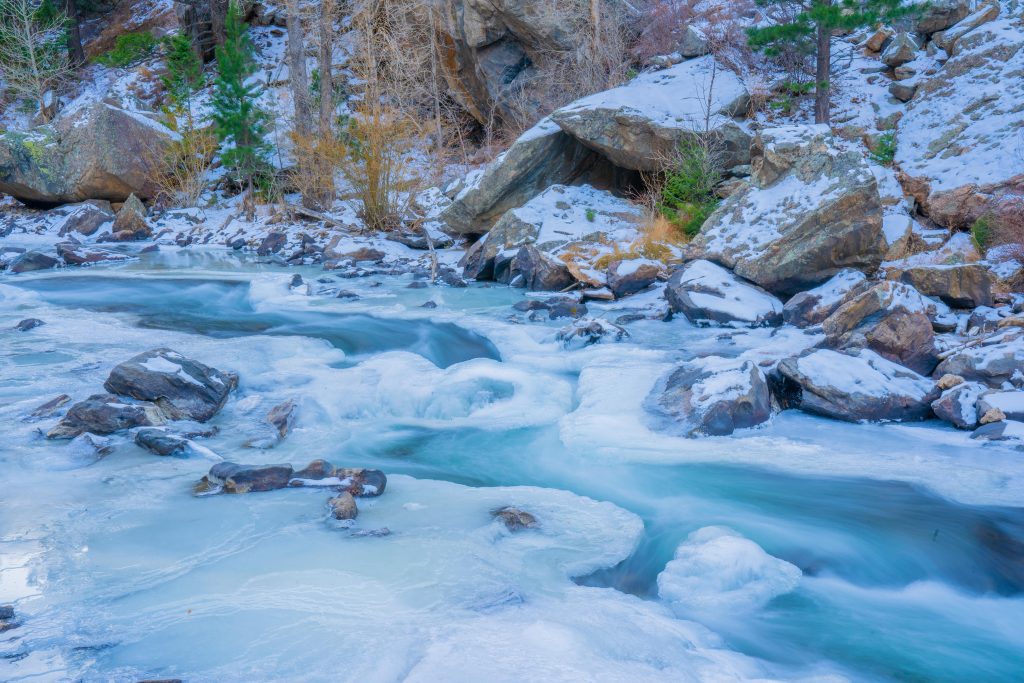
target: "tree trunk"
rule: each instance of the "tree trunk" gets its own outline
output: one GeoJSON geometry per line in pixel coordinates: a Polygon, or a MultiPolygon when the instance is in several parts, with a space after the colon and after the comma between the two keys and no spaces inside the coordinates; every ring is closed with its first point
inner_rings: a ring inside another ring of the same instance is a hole
{"type": "Polygon", "coordinates": [[[333,73],[332,69],[334,28],[333,24],[334,14],[334,0],[322,0],[319,26],[320,40],[319,63],[320,85],[320,132],[322,136],[331,135],[334,111],[333,92],[333,73]]]}
{"type": "Polygon", "coordinates": [[[815,100],[815,124],[830,124],[830,97],[831,29],[819,23],[817,28],[815,100]]]}
{"type": "Polygon", "coordinates": [[[312,130],[312,117],[310,105],[310,93],[305,54],[305,44],[299,7],[297,0],[287,0],[287,53],[291,92],[294,104],[295,130],[298,135],[308,139],[312,130]]]}
{"type": "Polygon", "coordinates": [[[66,13],[69,19],[69,27],[67,35],[67,47],[71,65],[77,67],[85,64],[85,55],[81,40],[80,21],[77,8],[77,0],[65,0],[65,7],[66,13]]]}

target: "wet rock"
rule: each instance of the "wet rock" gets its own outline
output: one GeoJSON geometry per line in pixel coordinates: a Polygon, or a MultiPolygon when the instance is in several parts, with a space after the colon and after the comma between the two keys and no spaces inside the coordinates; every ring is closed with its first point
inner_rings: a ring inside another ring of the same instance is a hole
{"type": "Polygon", "coordinates": [[[312,486],[320,486],[336,488],[345,490],[357,497],[375,497],[381,495],[385,491],[387,483],[386,475],[380,470],[357,468],[339,468],[324,460],[314,460],[304,468],[294,473],[289,485],[293,487],[312,486]]]}
{"type": "Polygon", "coordinates": [[[237,237],[230,239],[226,242],[226,246],[230,248],[235,251],[238,251],[244,248],[247,244],[246,240],[242,237],[237,237]]]}
{"type": "Polygon", "coordinates": [[[36,318],[27,318],[20,321],[15,325],[15,329],[22,332],[26,332],[36,328],[45,324],[45,322],[36,318]]]}
{"type": "Polygon", "coordinates": [[[588,309],[586,305],[574,299],[559,299],[551,302],[547,308],[549,319],[553,320],[563,318],[572,318],[576,319],[584,317],[588,314],[588,309]]]}
{"type": "Polygon", "coordinates": [[[74,457],[83,460],[95,461],[109,454],[113,451],[113,444],[110,438],[87,432],[77,436],[71,440],[67,447],[68,452],[74,457]]]}
{"type": "Polygon", "coordinates": [[[796,294],[785,303],[783,310],[784,322],[803,328],[822,323],[827,318],[844,302],[867,287],[867,279],[863,273],[850,269],[839,272],[825,283],[816,288],[796,294]]]}
{"type": "Polygon", "coordinates": [[[29,251],[20,255],[13,260],[9,267],[9,272],[14,273],[22,273],[50,269],[55,267],[60,264],[55,258],[37,251],[29,251]]]}
{"type": "Polygon", "coordinates": [[[111,235],[108,239],[112,241],[134,241],[146,239],[152,235],[152,231],[146,220],[146,208],[133,192],[117,212],[111,231],[111,235]]]}
{"type": "Polygon", "coordinates": [[[710,358],[685,364],[674,371],[655,388],[648,400],[651,411],[668,420],[672,431],[678,431],[687,436],[716,435],[728,435],[739,429],[752,427],[767,421],[772,415],[772,399],[766,379],[758,367],[751,361],[740,362],[721,358],[710,358]]]}
{"type": "Polygon", "coordinates": [[[287,241],[287,237],[283,232],[269,232],[261,241],[257,249],[257,256],[267,256],[280,252],[284,247],[287,241]]]}
{"type": "MultiPolygon", "coordinates": [[[[964,382],[961,378],[961,382],[950,387],[945,385],[940,381],[937,385],[943,392],[939,398],[932,402],[931,407],[936,416],[960,429],[975,429],[978,425],[978,400],[982,393],[988,390],[984,385],[976,382],[964,382]]],[[[945,377],[953,377],[951,374],[945,377]]]]}
{"type": "Polygon", "coordinates": [[[429,287],[429,284],[426,282],[421,280],[417,280],[408,284],[405,288],[412,289],[424,289],[429,287]]]}
{"type": "Polygon", "coordinates": [[[293,289],[301,286],[305,283],[301,275],[295,272],[292,276],[289,282],[289,289],[293,289]]]}
{"type": "Polygon", "coordinates": [[[337,293],[336,298],[343,299],[356,300],[360,298],[359,295],[354,292],[347,290],[342,290],[337,293]]]}
{"type": "Polygon", "coordinates": [[[631,259],[612,262],[609,266],[607,276],[608,286],[616,298],[621,298],[644,290],[656,282],[664,271],[664,266],[660,262],[649,259],[631,259]]]}
{"type": "Polygon", "coordinates": [[[206,476],[195,486],[196,494],[209,493],[217,491],[232,494],[240,494],[254,492],[263,492],[286,488],[293,475],[293,467],[288,464],[262,465],[242,465],[231,462],[224,462],[214,465],[206,476]]]}
{"type": "Polygon", "coordinates": [[[350,534],[350,538],[377,537],[384,537],[388,536],[392,533],[388,527],[383,527],[376,529],[366,529],[354,531],[350,534]]]}
{"type": "Polygon", "coordinates": [[[978,427],[971,435],[971,439],[986,441],[1002,441],[1014,439],[1019,440],[1024,439],[1024,423],[1011,421],[997,421],[988,423],[978,427]]]}
{"type": "Polygon", "coordinates": [[[275,428],[279,439],[284,439],[291,430],[296,418],[297,410],[297,405],[293,399],[289,399],[272,408],[268,413],[266,417],[266,421],[275,428]]]}
{"type": "Polygon", "coordinates": [[[38,418],[47,417],[54,414],[58,410],[72,400],[68,394],[62,394],[42,404],[31,412],[30,417],[38,418]]]}
{"type": "Polygon", "coordinates": [[[65,242],[54,245],[58,255],[68,266],[75,266],[86,265],[103,262],[118,261],[124,261],[130,259],[128,255],[92,246],[87,246],[65,242]]]}
{"type": "Polygon", "coordinates": [[[13,605],[0,605],[0,634],[18,627],[20,624],[17,620],[15,611],[13,605]]]}
{"type": "Polygon", "coordinates": [[[334,476],[335,466],[331,463],[322,459],[318,459],[310,462],[305,468],[295,471],[293,477],[296,479],[320,480],[334,476]]]}
{"type": "Polygon", "coordinates": [[[110,394],[95,394],[80,402],[73,405],[59,423],[46,434],[49,439],[68,439],[87,432],[104,435],[135,427],[161,425],[164,421],[164,415],[157,405],[148,402],[126,403],[118,396],[110,394]]]}
{"type": "Polygon", "coordinates": [[[514,532],[529,529],[539,528],[539,523],[534,515],[518,508],[509,506],[504,508],[498,509],[492,512],[493,517],[501,522],[509,531],[514,532]]]}
{"type": "Polygon", "coordinates": [[[526,287],[530,291],[561,291],[573,285],[575,281],[564,262],[544,252],[531,245],[521,247],[512,260],[509,267],[510,278],[509,285],[526,287]]]}
{"type": "Polygon", "coordinates": [[[358,515],[358,509],[354,498],[351,493],[345,491],[339,495],[328,500],[328,504],[331,510],[331,514],[334,519],[341,520],[354,520],[358,515]]]}
{"type": "Polygon", "coordinates": [[[800,410],[847,421],[901,421],[926,419],[931,413],[930,403],[939,396],[932,381],[888,360],[869,350],[852,350],[844,352],[819,349],[779,362],[778,369],[779,374],[799,389],[797,400],[800,410]]]}
{"type": "Polygon", "coordinates": [[[725,269],[709,261],[695,260],[675,271],[669,279],[665,294],[671,308],[675,312],[684,314],[692,323],[703,325],[737,323],[752,326],[779,325],[782,321],[783,304],[778,299],[755,285],[743,281],[725,269]]]}
{"type": "Polygon", "coordinates": [[[160,428],[143,428],[136,432],[134,440],[137,445],[157,455],[168,456],[182,453],[188,447],[188,440],[160,428]]]}
{"type": "Polygon", "coordinates": [[[629,333],[621,326],[602,319],[587,318],[575,321],[557,332],[555,338],[565,349],[579,349],[593,344],[605,342],[618,342],[630,337],[629,333]]]}
{"type": "Polygon", "coordinates": [[[430,309],[435,309],[439,306],[436,302],[432,301],[428,301],[426,302],[420,306],[421,308],[430,309]]]}
{"type": "Polygon", "coordinates": [[[237,377],[205,365],[166,348],[158,348],[140,354],[114,368],[103,387],[110,392],[156,403],[169,419],[187,419],[205,422],[218,412],[226,402],[230,392],[237,386],[237,377]]]}
{"type": "Polygon", "coordinates": [[[699,235],[691,242],[695,254],[734,270],[736,274],[777,295],[790,296],[823,283],[846,268],[871,274],[878,269],[887,248],[882,233],[882,207],[877,182],[861,153],[844,149],[835,142],[826,126],[791,126],[761,130],[751,148],[752,162],[751,185],[727,198],[705,223],[699,235]]]}
{"type": "Polygon", "coordinates": [[[923,294],[939,298],[951,307],[958,308],[973,308],[979,306],[989,306],[993,304],[992,289],[994,278],[990,270],[982,265],[976,264],[921,266],[909,268],[899,273],[899,278],[902,282],[912,285],[923,294]]]}

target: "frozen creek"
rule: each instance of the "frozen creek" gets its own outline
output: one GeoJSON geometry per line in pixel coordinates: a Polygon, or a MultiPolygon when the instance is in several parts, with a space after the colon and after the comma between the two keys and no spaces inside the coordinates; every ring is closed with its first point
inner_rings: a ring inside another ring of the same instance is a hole
{"type": "Polygon", "coordinates": [[[373,277],[333,283],[361,296],[350,300],[291,292],[286,285],[296,271],[317,289],[321,270],[262,267],[222,253],[156,253],[122,266],[2,277],[0,286],[0,604],[14,604],[22,624],[0,635],[0,681],[133,681],[178,677],[186,681],[731,681],[735,680],[1014,681],[1024,666],[1024,454],[1002,446],[984,448],[939,425],[848,425],[787,411],[766,427],[723,438],[681,439],[651,431],[641,405],[647,392],[672,363],[706,351],[729,355],[768,342],[766,330],[723,338],[684,321],[634,323],[630,341],[567,352],[552,340],[559,323],[516,323],[510,306],[524,294],[502,287],[408,289],[409,279],[373,277]],[[201,456],[159,458],[115,435],[113,452],[101,459],[39,435],[55,420],[25,420],[35,406],[63,392],[77,399],[97,391],[114,364],[159,345],[240,375],[240,388],[213,422],[221,433],[201,443],[226,459],[247,463],[330,461],[343,466],[380,468],[390,476],[386,495],[360,503],[360,516],[351,530],[330,521],[322,489],[195,498],[190,487],[212,464],[201,456]],[[291,397],[300,405],[295,431],[271,451],[245,448],[269,408],[291,397]],[[541,528],[511,534],[489,512],[507,504],[533,512],[541,528]],[[26,334],[10,328],[31,315],[47,323],[26,334]],[[390,536],[354,534],[385,527],[390,536]]]}

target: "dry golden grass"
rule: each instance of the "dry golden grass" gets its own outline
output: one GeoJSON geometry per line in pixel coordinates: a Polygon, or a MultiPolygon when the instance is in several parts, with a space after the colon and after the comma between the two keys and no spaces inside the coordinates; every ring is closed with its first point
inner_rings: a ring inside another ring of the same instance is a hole
{"type": "Polygon", "coordinates": [[[335,198],[334,174],[344,161],[349,149],[335,137],[316,134],[310,135],[303,135],[294,130],[288,133],[293,145],[295,164],[290,180],[295,189],[301,194],[305,202],[312,204],[311,208],[329,210],[335,198]]]}

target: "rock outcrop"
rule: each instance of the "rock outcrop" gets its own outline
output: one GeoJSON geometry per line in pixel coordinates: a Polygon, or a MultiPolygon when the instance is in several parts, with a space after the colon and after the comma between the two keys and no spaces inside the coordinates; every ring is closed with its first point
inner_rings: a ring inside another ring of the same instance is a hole
{"type": "Polygon", "coordinates": [[[850,268],[871,274],[879,267],[887,247],[882,234],[882,210],[876,181],[861,154],[838,149],[825,126],[793,126],[763,130],[755,139],[751,151],[753,172],[750,185],[726,199],[708,219],[693,244],[702,257],[732,269],[739,275],[776,294],[789,295],[820,285],[842,270],[850,268]]]}
{"type": "Polygon", "coordinates": [[[39,126],[26,132],[8,132],[0,135],[0,190],[29,205],[50,206],[93,199],[123,202],[133,193],[144,198],[151,197],[155,189],[151,181],[153,160],[162,158],[163,151],[176,137],[175,133],[142,114],[131,112],[101,102],[64,114],[52,123],[39,126]]]}

